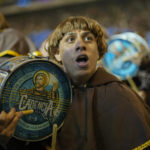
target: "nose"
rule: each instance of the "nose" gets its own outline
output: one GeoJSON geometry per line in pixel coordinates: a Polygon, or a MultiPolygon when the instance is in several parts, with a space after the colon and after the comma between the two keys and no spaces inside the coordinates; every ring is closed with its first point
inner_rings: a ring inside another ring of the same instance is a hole
{"type": "Polygon", "coordinates": [[[84,41],[81,39],[79,39],[76,44],[76,51],[85,51],[86,49],[86,47],[84,41]]]}

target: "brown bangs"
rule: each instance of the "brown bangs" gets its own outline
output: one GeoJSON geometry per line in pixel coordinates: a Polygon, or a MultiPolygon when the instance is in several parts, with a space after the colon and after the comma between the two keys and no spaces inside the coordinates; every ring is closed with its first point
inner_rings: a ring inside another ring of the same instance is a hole
{"type": "Polygon", "coordinates": [[[56,28],[47,40],[47,44],[49,45],[46,49],[49,53],[50,58],[55,59],[54,55],[58,49],[59,45],[59,43],[65,34],[74,30],[79,30],[77,29],[84,30],[88,30],[92,33],[93,33],[97,40],[98,47],[99,51],[100,57],[101,58],[107,50],[107,45],[104,39],[103,32],[104,32],[103,28],[97,21],[86,17],[81,16],[78,16],[74,17],[70,17],[68,18],[56,27],[56,28]]]}
{"type": "Polygon", "coordinates": [[[71,32],[73,30],[78,30],[76,29],[84,30],[88,30],[92,32],[95,36],[96,37],[97,37],[97,33],[99,33],[101,29],[97,27],[100,27],[98,26],[97,26],[97,22],[93,22],[89,21],[90,20],[84,17],[79,17],[73,18],[75,17],[71,17],[69,18],[61,24],[60,29],[61,27],[61,39],[63,35],[64,36],[67,32],[71,32]]]}

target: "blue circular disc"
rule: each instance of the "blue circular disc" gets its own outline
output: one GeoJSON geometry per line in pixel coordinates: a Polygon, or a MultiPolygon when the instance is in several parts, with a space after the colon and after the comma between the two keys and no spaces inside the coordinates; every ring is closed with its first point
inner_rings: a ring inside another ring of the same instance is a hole
{"type": "Polygon", "coordinates": [[[133,77],[137,72],[138,70],[138,65],[133,62],[135,61],[132,61],[132,58],[137,55],[138,52],[136,47],[130,42],[126,40],[120,39],[113,39],[115,40],[110,40],[108,43],[108,51],[104,56],[103,62],[105,67],[112,73],[122,79],[126,79],[128,75],[129,76],[133,77]]]}
{"type": "Polygon", "coordinates": [[[15,107],[17,112],[18,111],[33,109],[35,111],[31,114],[25,115],[19,120],[14,136],[18,139],[25,141],[39,141],[47,138],[52,135],[53,124],[57,124],[58,128],[61,127],[66,114],[67,110],[70,105],[72,97],[71,85],[66,75],[60,67],[53,63],[47,60],[41,59],[30,59],[24,56],[25,57],[17,57],[14,59],[10,60],[3,65],[0,69],[6,70],[9,74],[5,77],[5,81],[2,87],[1,94],[1,109],[9,112],[12,107],[15,107]]]}

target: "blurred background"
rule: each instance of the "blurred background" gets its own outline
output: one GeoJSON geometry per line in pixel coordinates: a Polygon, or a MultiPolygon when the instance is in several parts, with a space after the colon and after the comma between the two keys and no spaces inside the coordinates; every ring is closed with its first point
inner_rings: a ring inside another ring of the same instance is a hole
{"type": "MultiPolygon", "coordinates": [[[[105,67],[110,73],[112,73],[124,81],[143,97],[147,102],[150,106],[150,44],[150,23],[149,19],[150,9],[150,1],[148,0],[84,0],[0,0],[0,12],[5,16],[8,23],[10,27],[16,29],[21,32],[32,41],[27,40],[27,42],[32,48],[34,50],[39,50],[41,46],[43,41],[48,37],[58,24],[66,18],[70,16],[86,16],[95,19],[105,27],[107,32],[108,52],[104,55],[104,59],[97,64],[98,66],[101,65],[105,67]],[[36,49],[34,47],[35,44],[36,49]]],[[[14,33],[11,38],[9,33],[10,40],[9,42],[14,40],[14,33]]],[[[19,50],[23,48],[18,47],[19,50]]]]}
{"type": "Polygon", "coordinates": [[[0,0],[0,12],[4,14],[10,26],[19,30],[32,39],[38,49],[43,41],[59,23],[67,17],[73,15],[81,15],[91,17],[95,19],[101,23],[105,26],[109,36],[110,35],[127,31],[131,31],[136,32],[140,35],[145,38],[150,46],[150,23],[149,19],[150,9],[150,0],[128,0],[124,1],[120,0],[0,0]]]}

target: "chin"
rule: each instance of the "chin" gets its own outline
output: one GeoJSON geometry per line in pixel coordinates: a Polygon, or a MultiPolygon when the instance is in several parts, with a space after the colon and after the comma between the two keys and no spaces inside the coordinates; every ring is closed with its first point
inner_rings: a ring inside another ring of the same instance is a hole
{"type": "Polygon", "coordinates": [[[88,81],[90,78],[94,73],[94,72],[90,70],[82,71],[84,70],[80,71],[74,72],[74,74],[72,74],[72,79],[81,80],[81,81],[84,80],[88,81]]]}

